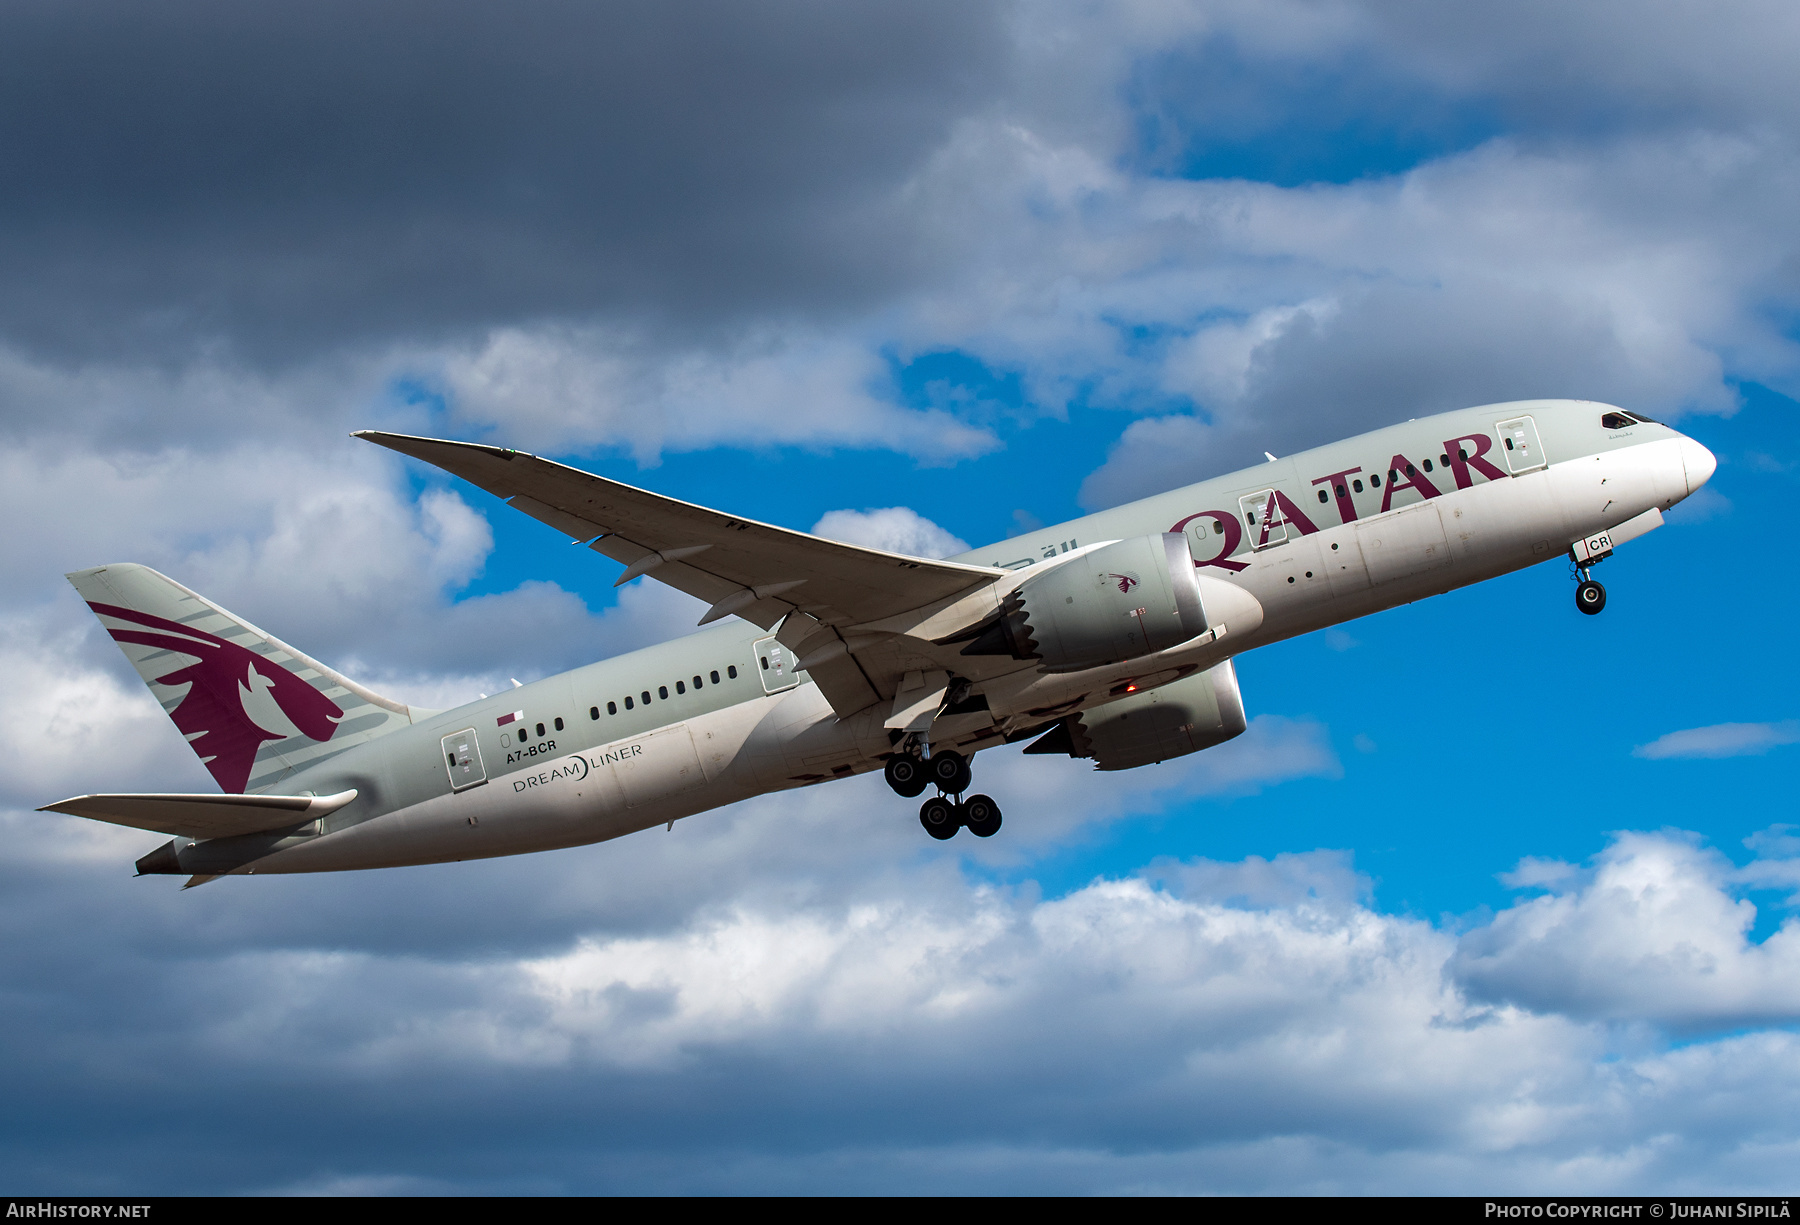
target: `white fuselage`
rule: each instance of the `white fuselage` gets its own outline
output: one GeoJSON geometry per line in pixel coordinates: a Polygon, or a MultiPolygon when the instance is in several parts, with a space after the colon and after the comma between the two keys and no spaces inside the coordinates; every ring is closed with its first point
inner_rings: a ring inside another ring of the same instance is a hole
{"type": "MultiPolygon", "coordinates": [[[[1111,701],[1126,683],[1141,690],[1266,644],[1564,556],[1576,542],[1634,522],[1640,531],[1711,476],[1713,457],[1693,441],[1653,422],[1607,431],[1598,425],[1606,406],[1586,402],[1540,401],[1468,410],[1410,422],[1041,530],[956,558],[1028,575],[1107,541],[1172,531],[1186,533],[1208,606],[1230,607],[1229,633],[1106,667],[1057,674],[1012,658],[971,660],[923,639],[911,644],[921,665],[954,669],[986,700],[986,711],[939,716],[931,740],[967,753],[1001,743],[1018,730],[1111,701]]],[[[263,873],[369,868],[494,856],[590,843],[668,822],[756,795],[877,769],[893,747],[882,702],[841,720],[806,674],[796,675],[762,630],[724,626],[557,676],[427,720],[281,781],[281,791],[331,794],[355,786],[360,799],[304,834],[286,837],[246,864],[223,838],[209,867],[207,843],[184,842],[183,870],[263,873]],[[455,787],[445,773],[444,738],[466,730],[478,746],[477,779],[455,787]]]]}

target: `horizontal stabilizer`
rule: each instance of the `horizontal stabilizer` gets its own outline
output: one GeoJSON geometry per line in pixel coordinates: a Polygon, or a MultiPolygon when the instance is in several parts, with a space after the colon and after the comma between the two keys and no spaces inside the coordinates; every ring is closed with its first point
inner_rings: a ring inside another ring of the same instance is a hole
{"type": "Polygon", "coordinates": [[[178,836],[206,839],[265,832],[295,826],[342,808],[357,797],[356,789],[327,796],[303,796],[204,794],[111,794],[78,796],[39,809],[178,836]]]}

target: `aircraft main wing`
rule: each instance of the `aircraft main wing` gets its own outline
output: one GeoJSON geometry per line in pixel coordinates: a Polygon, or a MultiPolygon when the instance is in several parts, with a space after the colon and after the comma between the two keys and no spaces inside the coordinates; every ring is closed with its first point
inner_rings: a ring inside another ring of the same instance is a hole
{"type": "MultiPolygon", "coordinates": [[[[628,567],[620,583],[643,573],[709,603],[700,625],[734,614],[767,630],[796,610],[808,616],[793,634],[784,627],[781,638],[793,650],[819,631],[879,621],[950,598],[1006,575],[1002,570],[912,557],[846,544],[728,514],[647,491],[513,449],[362,430],[356,436],[434,465],[508,501],[511,505],[628,567]]],[[[835,710],[844,716],[892,694],[892,680],[868,677],[847,653],[810,670],[835,710]]]]}

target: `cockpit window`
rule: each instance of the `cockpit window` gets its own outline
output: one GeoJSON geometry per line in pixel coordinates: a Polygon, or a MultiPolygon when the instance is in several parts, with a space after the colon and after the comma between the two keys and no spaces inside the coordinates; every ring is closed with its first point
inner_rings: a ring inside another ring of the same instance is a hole
{"type": "Polygon", "coordinates": [[[1626,415],[1638,423],[1647,424],[1661,424],[1661,423],[1640,413],[1627,413],[1626,415]]]}
{"type": "Polygon", "coordinates": [[[1601,417],[1601,426],[1608,431],[1627,429],[1638,423],[1636,419],[1622,412],[1608,412],[1601,417]]]}

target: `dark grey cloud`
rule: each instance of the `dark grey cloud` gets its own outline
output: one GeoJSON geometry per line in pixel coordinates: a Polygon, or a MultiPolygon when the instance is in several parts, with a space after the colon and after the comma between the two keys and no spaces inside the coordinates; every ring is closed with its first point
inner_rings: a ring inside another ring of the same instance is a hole
{"type": "Polygon", "coordinates": [[[1462,95],[1480,94],[1492,99],[1508,126],[1567,136],[1694,125],[1733,129],[1800,129],[1800,100],[1789,67],[1800,16],[1780,0],[1742,0],[1716,7],[1699,7],[1676,0],[1603,0],[1573,7],[1547,0],[1442,7],[1423,0],[1375,0],[1365,6],[1375,45],[1383,52],[1390,70],[1462,95]]]}
{"type": "Polygon", "coordinates": [[[705,321],[746,307],[801,309],[856,299],[907,277],[916,252],[892,193],[958,116],[1003,82],[1005,55],[993,5],[952,3],[596,4],[543,0],[512,4],[325,1],[260,7],[201,0],[150,6],[82,0],[7,5],[0,16],[0,258],[0,334],[50,355],[191,352],[211,342],[259,358],[286,359],[324,345],[419,336],[514,319],[613,311],[705,321]]]}
{"type": "Polygon", "coordinates": [[[1800,92],[1793,89],[1790,50],[1800,24],[1782,0],[1741,0],[1702,8],[1675,0],[1600,0],[1574,7],[1545,0],[1445,5],[1423,0],[1358,0],[1342,5],[1292,6],[1278,24],[1253,7],[1235,12],[1197,6],[1188,26],[1141,55],[1130,76],[1129,97],[1137,117],[1133,154],[1143,166],[1164,174],[1242,176],[1286,184],[1350,179],[1399,170],[1500,134],[1533,141],[1580,141],[1673,130],[1800,132],[1800,92]]]}

